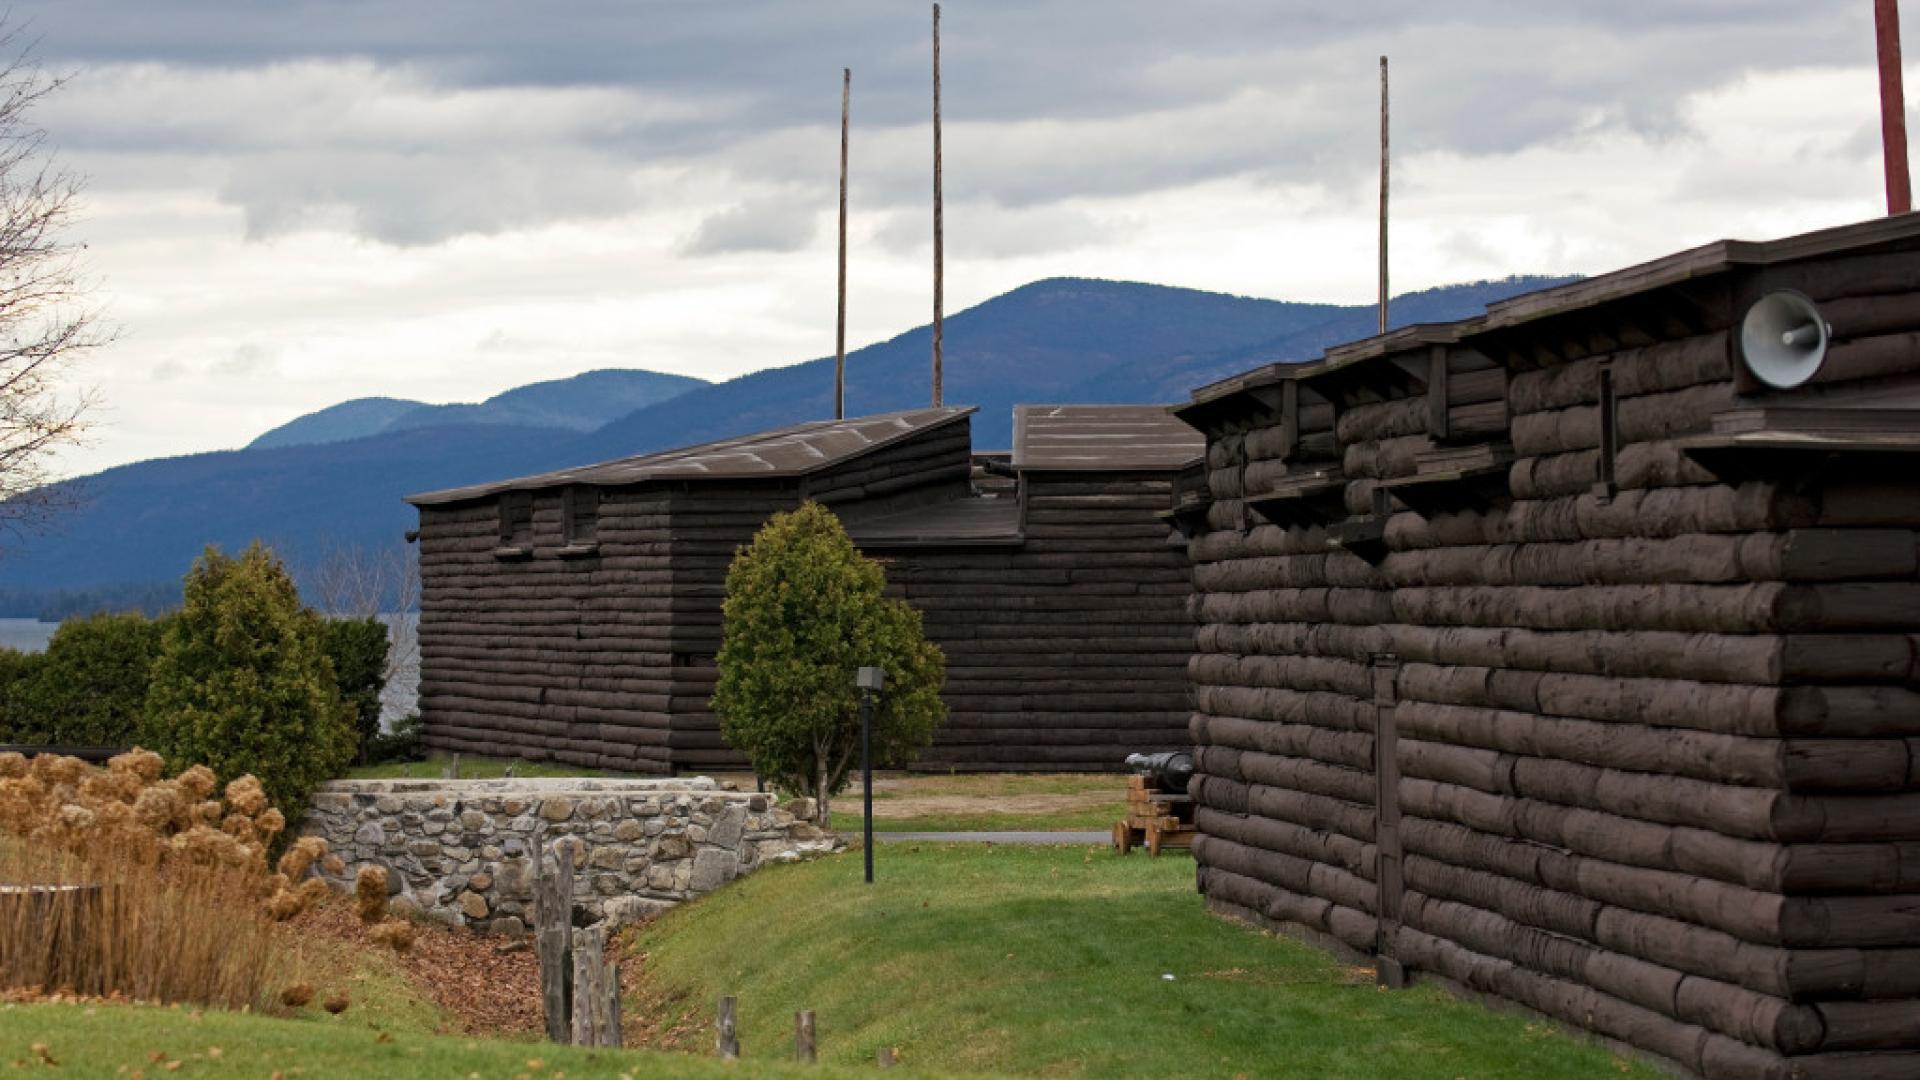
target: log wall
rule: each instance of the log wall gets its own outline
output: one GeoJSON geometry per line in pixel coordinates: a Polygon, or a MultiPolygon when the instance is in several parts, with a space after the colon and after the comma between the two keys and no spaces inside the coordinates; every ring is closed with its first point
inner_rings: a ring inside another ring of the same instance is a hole
{"type": "Polygon", "coordinates": [[[1195,641],[1186,599],[1192,591],[1185,552],[1168,545],[1168,527],[1154,516],[1170,503],[1170,472],[1026,474],[1024,542],[1017,548],[937,548],[885,553],[890,591],[922,611],[926,633],[947,654],[949,718],[918,768],[968,771],[1118,771],[1129,753],[1186,747],[1188,704],[1186,665],[1195,641]]]}
{"type": "MultiPolygon", "coordinates": [[[[1300,409],[1296,437],[1265,407],[1208,422],[1211,510],[1190,545],[1199,640],[1193,661],[1199,887],[1217,910],[1295,930],[1593,1030],[1710,1077],[1920,1076],[1920,477],[1913,468],[1851,461],[1813,471],[1796,459],[1751,480],[1712,473],[1675,445],[1740,403],[1727,337],[1742,285],[1726,281],[1674,288],[1460,342],[1495,364],[1453,363],[1441,410],[1412,402],[1427,386],[1300,409]],[[1504,491],[1487,501],[1381,497],[1442,442],[1510,443],[1504,491]],[[1309,465],[1344,467],[1344,515],[1282,527],[1249,510],[1244,498],[1309,465]],[[1377,548],[1329,543],[1377,514],[1377,548]],[[1609,426],[1617,445],[1609,485],[1601,463],[1609,426]],[[1617,404],[1605,426],[1601,371],[1617,404]]],[[[1773,276],[1812,293],[1844,336],[1819,384],[1902,388],[1920,367],[1920,258],[1910,255],[1795,266],[1773,276]]],[[[1420,354],[1360,361],[1416,367],[1420,354]]]]}
{"type": "Polygon", "coordinates": [[[421,507],[420,554],[422,586],[420,704],[427,745],[436,749],[656,773],[669,771],[670,629],[669,501],[662,492],[612,490],[603,493],[596,533],[601,554],[583,558],[561,558],[561,496],[558,490],[535,493],[532,549],[526,557],[501,557],[497,501],[421,507]]]}

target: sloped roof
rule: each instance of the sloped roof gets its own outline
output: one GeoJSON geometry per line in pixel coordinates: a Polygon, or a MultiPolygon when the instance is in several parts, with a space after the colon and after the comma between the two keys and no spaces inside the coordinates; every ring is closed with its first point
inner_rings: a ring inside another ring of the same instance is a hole
{"type": "Polygon", "coordinates": [[[1205,453],[1205,438],[1159,405],[1020,405],[1015,407],[1013,467],[1020,470],[1069,471],[1130,471],[1178,469],[1200,459],[1205,453]]]}
{"type": "Polygon", "coordinates": [[[576,484],[606,487],[625,486],[660,480],[685,481],[800,477],[827,468],[970,415],[974,407],[951,407],[901,411],[836,421],[816,421],[703,444],[490,483],[407,496],[406,501],[415,505],[434,505],[487,497],[508,491],[533,490],[576,484]]]}
{"type": "Polygon", "coordinates": [[[1611,272],[1489,303],[1486,313],[1451,322],[1404,327],[1327,349],[1321,357],[1264,364],[1192,390],[1189,402],[1170,407],[1172,413],[1203,425],[1210,410],[1218,403],[1291,379],[1315,375],[1336,367],[1371,361],[1432,343],[1471,342],[1475,336],[1573,313],[1745,267],[1764,267],[1821,257],[1882,251],[1911,251],[1920,241],[1920,213],[1903,213],[1768,241],[1720,240],[1611,272]]]}

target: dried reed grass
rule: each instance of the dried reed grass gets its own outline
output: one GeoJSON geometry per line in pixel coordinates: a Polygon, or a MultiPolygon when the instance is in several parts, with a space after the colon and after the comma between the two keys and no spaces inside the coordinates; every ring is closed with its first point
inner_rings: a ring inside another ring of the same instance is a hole
{"type": "Polygon", "coordinates": [[[168,781],[157,755],[135,750],[96,770],[73,758],[0,754],[0,986],[232,1008],[276,1008],[276,988],[296,973],[298,951],[277,938],[274,922],[292,917],[328,892],[324,882],[308,876],[316,863],[330,858],[323,841],[305,838],[292,844],[274,869],[267,864],[268,849],[287,823],[251,776],[234,780],[216,797],[217,779],[199,765],[168,781]]]}

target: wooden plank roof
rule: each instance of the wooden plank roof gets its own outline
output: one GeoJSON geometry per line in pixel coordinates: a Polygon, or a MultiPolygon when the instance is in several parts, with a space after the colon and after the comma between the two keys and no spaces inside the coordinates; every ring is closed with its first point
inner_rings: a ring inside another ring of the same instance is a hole
{"type": "Polygon", "coordinates": [[[676,482],[799,477],[838,464],[946,424],[960,421],[976,411],[973,407],[948,407],[901,411],[836,421],[815,421],[729,439],[501,481],[409,496],[406,501],[415,505],[434,505],[487,497],[507,491],[532,490],[578,484],[607,487],[632,485],[653,481],[676,482]]]}
{"type": "Polygon", "coordinates": [[[1200,459],[1205,454],[1205,437],[1173,416],[1162,405],[1020,405],[1015,407],[1012,465],[1018,471],[1119,471],[1176,470],[1200,459]]]}

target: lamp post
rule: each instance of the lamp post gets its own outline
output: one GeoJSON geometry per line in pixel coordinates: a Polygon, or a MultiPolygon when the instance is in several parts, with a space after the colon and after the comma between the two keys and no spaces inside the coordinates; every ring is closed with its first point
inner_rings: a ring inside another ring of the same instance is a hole
{"type": "Polygon", "coordinates": [[[865,881],[870,885],[873,881],[873,837],[871,732],[874,695],[884,688],[885,674],[882,668],[874,666],[862,666],[857,673],[856,684],[860,692],[860,706],[862,733],[863,816],[865,869],[865,881]]]}

